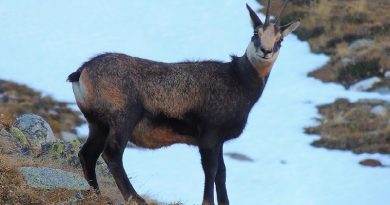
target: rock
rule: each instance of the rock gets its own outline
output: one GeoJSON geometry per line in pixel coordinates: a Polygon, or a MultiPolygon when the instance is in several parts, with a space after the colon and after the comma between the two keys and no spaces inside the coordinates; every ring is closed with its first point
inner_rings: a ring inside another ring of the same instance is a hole
{"type": "Polygon", "coordinates": [[[387,110],[384,106],[380,105],[378,105],[374,107],[370,110],[370,114],[371,113],[378,116],[383,116],[383,117],[387,116],[387,110]]]}
{"type": "Polygon", "coordinates": [[[78,153],[80,148],[80,143],[78,140],[74,140],[69,142],[65,141],[50,142],[42,145],[42,150],[41,155],[43,158],[47,158],[53,160],[55,160],[61,163],[69,165],[77,168],[80,167],[80,162],[78,157],[78,153]]]}
{"type": "Polygon", "coordinates": [[[251,158],[243,154],[238,153],[228,152],[229,153],[224,153],[224,155],[228,156],[233,159],[240,161],[254,162],[252,161],[255,161],[251,158]]]}
{"type": "Polygon", "coordinates": [[[383,167],[383,165],[380,161],[373,159],[366,159],[361,161],[358,163],[364,166],[377,167],[383,167]]]}
{"type": "Polygon", "coordinates": [[[19,170],[23,176],[24,180],[26,181],[27,185],[35,188],[46,189],[56,189],[63,188],[71,190],[88,190],[89,186],[85,179],[79,175],[71,172],[67,172],[60,169],[56,169],[45,167],[20,167],[19,170]]]}
{"type": "Polygon", "coordinates": [[[371,88],[372,88],[374,84],[381,82],[381,80],[380,78],[375,76],[376,77],[373,77],[363,80],[352,85],[351,85],[349,89],[355,91],[366,91],[371,88]]]}
{"type": "Polygon", "coordinates": [[[358,48],[364,46],[370,46],[375,43],[375,41],[370,39],[360,39],[353,41],[349,46],[349,48],[350,50],[358,48]]]}
{"type": "Polygon", "coordinates": [[[61,139],[64,141],[70,142],[76,140],[78,140],[78,138],[76,134],[69,132],[62,131],[60,137],[61,135],[61,139]]]}
{"type": "Polygon", "coordinates": [[[29,144],[34,143],[38,145],[38,147],[43,144],[48,142],[52,142],[56,141],[56,139],[51,128],[47,122],[41,117],[37,115],[33,114],[24,114],[17,118],[16,123],[15,121],[14,126],[23,132],[27,137],[30,142],[31,143],[29,144]]]}
{"type": "Polygon", "coordinates": [[[20,148],[21,154],[26,155],[28,155],[31,151],[33,149],[30,144],[25,134],[19,129],[15,127],[11,127],[10,132],[12,137],[16,143],[16,145],[20,148]]]}

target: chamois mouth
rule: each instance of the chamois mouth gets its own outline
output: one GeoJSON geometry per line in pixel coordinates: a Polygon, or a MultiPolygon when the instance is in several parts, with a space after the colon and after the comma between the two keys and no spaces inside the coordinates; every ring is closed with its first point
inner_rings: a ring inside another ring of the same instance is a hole
{"type": "Polygon", "coordinates": [[[270,60],[271,58],[272,57],[267,57],[263,55],[257,54],[258,57],[264,60],[270,60]]]}

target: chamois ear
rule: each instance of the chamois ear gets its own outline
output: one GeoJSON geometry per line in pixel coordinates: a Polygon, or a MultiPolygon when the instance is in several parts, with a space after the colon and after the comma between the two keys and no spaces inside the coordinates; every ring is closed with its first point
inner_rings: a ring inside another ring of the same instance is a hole
{"type": "Polygon", "coordinates": [[[282,36],[284,37],[286,36],[298,28],[300,24],[300,20],[294,22],[292,22],[286,25],[280,27],[282,36]]]}
{"type": "Polygon", "coordinates": [[[246,6],[248,10],[252,21],[252,25],[254,29],[258,27],[263,25],[262,21],[260,19],[250,6],[247,3],[246,6]]]}

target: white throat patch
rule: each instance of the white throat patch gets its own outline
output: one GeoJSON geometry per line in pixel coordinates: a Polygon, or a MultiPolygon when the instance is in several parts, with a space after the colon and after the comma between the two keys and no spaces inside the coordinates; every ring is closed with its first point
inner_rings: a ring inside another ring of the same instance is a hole
{"type": "Polygon", "coordinates": [[[246,50],[246,55],[249,61],[251,62],[252,66],[256,68],[256,69],[260,69],[268,65],[270,65],[274,63],[279,53],[279,51],[275,53],[273,53],[271,57],[267,59],[263,58],[264,54],[263,53],[260,49],[256,49],[253,42],[251,40],[246,50]]]}

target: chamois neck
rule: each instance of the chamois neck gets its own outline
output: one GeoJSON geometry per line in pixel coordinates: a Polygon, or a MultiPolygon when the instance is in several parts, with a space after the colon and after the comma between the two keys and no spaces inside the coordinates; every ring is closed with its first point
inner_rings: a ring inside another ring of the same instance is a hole
{"type": "Polygon", "coordinates": [[[265,82],[264,79],[259,78],[256,69],[252,65],[249,60],[247,56],[244,53],[244,55],[240,57],[234,56],[232,61],[236,75],[241,83],[243,84],[243,86],[248,88],[251,90],[257,90],[257,88],[264,86],[265,82]]]}
{"type": "Polygon", "coordinates": [[[274,63],[274,61],[267,62],[261,61],[255,58],[251,58],[247,53],[245,55],[247,58],[249,62],[256,71],[258,75],[259,78],[262,79],[266,78],[269,74],[270,73],[274,63]]]}

